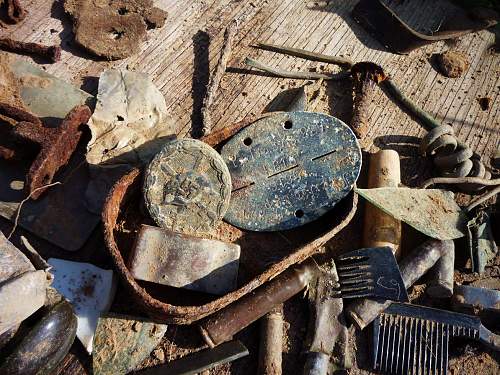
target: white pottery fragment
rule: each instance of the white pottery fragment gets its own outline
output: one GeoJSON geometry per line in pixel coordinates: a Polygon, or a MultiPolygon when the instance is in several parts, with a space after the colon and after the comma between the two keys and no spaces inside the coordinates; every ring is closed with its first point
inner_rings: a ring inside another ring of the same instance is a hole
{"type": "Polygon", "coordinates": [[[104,270],[88,263],[75,262],[60,259],[50,258],[47,262],[53,267],[52,272],[54,275],[53,287],[60,293],[73,305],[78,322],[77,332],[77,336],[87,350],[90,355],[92,353],[93,339],[99,316],[108,311],[112,303],[116,289],[116,284],[112,270],[104,270]]]}

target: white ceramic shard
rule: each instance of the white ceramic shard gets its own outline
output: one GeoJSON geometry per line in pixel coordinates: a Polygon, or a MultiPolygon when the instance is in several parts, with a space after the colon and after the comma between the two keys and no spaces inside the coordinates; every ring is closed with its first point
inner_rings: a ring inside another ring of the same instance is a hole
{"type": "Polygon", "coordinates": [[[151,80],[147,74],[121,70],[106,70],[100,75],[97,99],[95,110],[88,124],[91,130],[92,136],[88,146],[87,160],[91,165],[114,166],[124,164],[140,164],[148,161],[153,155],[157,153],[166,140],[175,135],[172,118],[168,115],[164,97],[151,80]]]}
{"type": "Polygon", "coordinates": [[[73,305],[78,322],[77,332],[77,336],[89,353],[92,353],[94,335],[100,315],[108,311],[112,303],[116,289],[116,284],[112,270],[104,270],[88,263],[75,262],[60,259],[50,258],[47,262],[53,267],[51,271],[54,275],[53,287],[67,299],[73,305]]]}

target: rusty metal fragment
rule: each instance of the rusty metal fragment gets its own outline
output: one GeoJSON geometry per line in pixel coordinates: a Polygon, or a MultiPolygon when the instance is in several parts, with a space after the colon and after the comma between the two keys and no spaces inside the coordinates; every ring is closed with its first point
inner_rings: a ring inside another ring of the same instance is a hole
{"type": "MultiPolygon", "coordinates": [[[[139,305],[149,314],[166,322],[178,324],[188,324],[207,316],[238,300],[293,265],[302,262],[308,257],[317,252],[320,247],[333,237],[350,222],[356,210],[357,204],[357,195],[351,193],[334,207],[327,222],[322,222],[327,228],[322,228],[317,225],[304,230],[298,229],[304,240],[301,246],[293,243],[287,248],[287,255],[266,268],[257,276],[246,283],[236,290],[201,306],[178,306],[170,304],[164,299],[160,300],[152,297],[145,288],[136,282],[127,267],[116,241],[115,230],[119,218],[120,210],[125,207],[128,197],[139,191],[142,178],[139,169],[133,169],[119,180],[112,189],[104,206],[102,216],[106,246],[115,267],[126,287],[139,305]]],[[[208,137],[215,146],[222,141],[235,130],[248,124],[249,120],[229,127],[221,133],[214,133],[208,137]]]]}
{"type": "Polygon", "coordinates": [[[432,238],[443,240],[449,240],[464,237],[466,230],[467,216],[456,203],[452,192],[438,189],[414,189],[403,187],[383,187],[385,188],[363,189],[354,189],[358,194],[383,211],[397,219],[403,221],[417,230],[432,238]]]}
{"type": "Polygon", "coordinates": [[[40,149],[26,177],[26,186],[31,198],[36,199],[47,189],[46,185],[50,184],[57,171],[63,166],[67,164],[71,156],[75,150],[82,134],[81,125],[86,123],[90,117],[91,113],[90,109],[84,105],[80,105],[71,110],[58,128],[51,128],[45,127],[24,121],[18,123],[13,130],[13,136],[17,137],[23,140],[36,144],[40,149]]]}
{"type": "Polygon", "coordinates": [[[386,76],[383,70],[379,65],[369,62],[361,62],[355,64],[351,69],[351,73],[354,85],[354,103],[353,114],[350,126],[351,128],[359,139],[364,139],[369,129],[368,119],[371,113],[370,109],[374,94],[379,83],[386,79],[386,76]]]}
{"type": "Polygon", "coordinates": [[[241,131],[223,146],[221,153],[231,173],[232,185],[231,204],[224,219],[240,228],[255,231],[273,231],[290,229],[315,220],[333,208],[337,202],[347,195],[357,180],[361,166],[361,152],[353,133],[346,125],[336,118],[318,113],[298,112],[275,114],[261,119],[241,131]]]}
{"type": "Polygon", "coordinates": [[[92,369],[94,375],[103,375],[126,374],[134,370],[149,356],[151,352],[161,341],[167,329],[167,325],[159,324],[139,318],[110,314],[99,318],[94,339],[92,358],[92,369]]]}
{"type": "Polygon", "coordinates": [[[57,46],[48,46],[37,43],[25,42],[20,41],[9,38],[0,38],[0,49],[2,50],[19,54],[34,56],[42,58],[52,63],[60,61],[61,57],[61,47],[57,46]]]}
{"type": "MultiPolygon", "coordinates": [[[[6,10],[6,14],[7,22],[13,24],[19,23],[24,20],[27,15],[27,11],[23,8],[19,0],[7,0],[0,3],[1,7],[2,5],[6,10]]],[[[0,20],[0,26],[4,26],[4,22],[0,20]]]]}
{"type": "Polygon", "coordinates": [[[174,232],[156,227],[141,225],[130,260],[130,271],[136,279],[154,282],[175,287],[190,289],[213,294],[223,295],[236,289],[240,254],[240,245],[215,240],[199,238],[174,232]]]}
{"type": "Polygon", "coordinates": [[[73,19],[73,30],[75,34],[75,41],[90,52],[96,55],[110,60],[121,59],[131,56],[139,51],[141,42],[145,39],[147,28],[162,28],[167,17],[167,13],[161,9],[153,6],[153,0],[113,0],[103,3],[98,0],[65,0],[64,5],[66,12],[70,14],[73,19]]]}

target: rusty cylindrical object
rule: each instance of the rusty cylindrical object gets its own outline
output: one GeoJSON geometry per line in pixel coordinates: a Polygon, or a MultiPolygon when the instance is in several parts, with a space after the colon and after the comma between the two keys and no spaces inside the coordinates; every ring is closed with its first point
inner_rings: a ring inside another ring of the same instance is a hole
{"type": "MultiPolygon", "coordinates": [[[[398,260],[400,256],[401,228],[401,222],[378,208],[367,202],[365,212],[364,220],[363,243],[363,247],[390,247],[398,260]]],[[[368,176],[368,188],[393,187],[398,187],[401,181],[400,164],[399,154],[393,150],[382,150],[371,155],[370,158],[368,176]]]]}
{"type": "Polygon", "coordinates": [[[283,305],[280,305],[274,308],[261,319],[260,335],[259,356],[258,374],[263,375],[282,375],[282,354],[283,332],[283,305]]]}
{"type": "Polygon", "coordinates": [[[354,85],[353,114],[351,122],[351,128],[355,134],[359,139],[363,139],[366,135],[368,133],[369,127],[368,119],[371,113],[370,109],[372,100],[377,86],[379,82],[383,81],[386,77],[381,67],[371,62],[361,62],[355,64],[351,69],[351,73],[354,85]]]}
{"type": "MultiPolygon", "coordinates": [[[[452,240],[448,240],[444,241],[431,239],[425,242],[414,250],[406,257],[401,261],[399,266],[405,286],[408,288],[412,285],[431,268],[437,263],[440,258],[451,252],[454,252],[454,244],[452,240]]],[[[368,325],[393,302],[391,301],[378,301],[370,299],[363,299],[354,302],[346,308],[346,312],[349,318],[359,329],[363,329],[368,325]]]]}
{"type": "Polygon", "coordinates": [[[204,339],[210,347],[214,347],[222,343],[231,339],[233,335],[240,331],[273,309],[277,305],[282,303],[303,290],[318,273],[318,266],[312,261],[306,261],[300,266],[290,269],[226,308],[210,316],[208,320],[202,323],[199,328],[204,339]]]}

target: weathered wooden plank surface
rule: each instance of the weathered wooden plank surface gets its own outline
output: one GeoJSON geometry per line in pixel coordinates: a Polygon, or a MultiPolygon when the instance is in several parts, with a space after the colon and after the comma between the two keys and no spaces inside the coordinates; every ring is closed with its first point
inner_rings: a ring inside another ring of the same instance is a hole
{"type": "MultiPolygon", "coordinates": [[[[498,121],[498,99],[500,79],[500,67],[498,55],[491,54],[488,50],[494,39],[493,34],[485,31],[462,38],[454,48],[469,53],[472,65],[465,77],[448,80],[435,71],[429,62],[431,55],[450,48],[443,43],[438,43],[403,56],[387,53],[382,46],[368,35],[350,18],[350,12],[356,1],[317,2],[286,0],[257,0],[249,2],[222,0],[186,1],[163,0],[155,3],[169,12],[169,18],[164,29],[150,31],[140,54],[115,62],[95,61],[72,43],[71,22],[62,10],[62,1],[30,0],[24,1],[31,13],[25,22],[3,32],[22,40],[49,43],[61,43],[64,49],[62,62],[46,66],[46,70],[95,93],[98,75],[105,68],[126,68],[149,73],[164,95],[173,116],[177,121],[179,134],[186,134],[191,130],[193,118],[196,128],[205,84],[208,80],[208,61],[212,70],[220,52],[223,30],[233,17],[240,17],[243,21],[229,66],[244,69],[243,60],[245,56],[251,56],[271,65],[294,70],[306,70],[319,64],[250,48],[251,43],[261,41],[308,49],[328,54],[348,56],[355,61],[370,60],[380,63],[413,99],[445,123],[452,123],[460,139],[468,142],[479,153],[489,157],[500,140],[498,121]],[[492,106],[486,111],[481,110],[477,100],[481,95],[492,98],[492,106]]],[[[223,80],[220,92],[215,102],[213,117],[217,127],[225,126],[250,114],[259,114],[275,95],[291,84],[290,80],[278,79],[251,74],[228,73],[223,80]]],[[[422,136],[426,132],[379,92],[376,97],[370,119],[372,126],[369,135],[378,147],[395,138],[386,135],[422,136]]]]}
{"type": "MultiPolygon", "coordinates": [[[[62,62],[44,66],[47,71],[71,82],[94,94],[97,89],[97,77],[105,68],[125,68],[149,73],[165,97],[171,113],[177,122],[179,134],[185,135],[199,125],[199,112],[209,72],[214,69],[221,47],[224,29],[235,16],[244,20],[238,34],[229,67],[245,70],[244,57],[249,56],[283,69],[307,70],[312,68],[334,70],[338,68],[250,48],[251,44],[259,41],[308,49],[316,52],[349,57],[355,61],[371,60],[383,65],[385,69],[409,96],[444,123],[451,123],[461,141],[466,142],[488,161],[500,142],[499,111],[500,73],[499,57],[487,51],[495,38],[489,31],[483,31],[463,38],[452,48],[469,53],[471,66],[464,78],[448,79],[438,74],[429,61],[432,55],[450,48],[442,42],[412,52],[408,57],[390,54],[353,21],[349,14],[357,0],[318,1],[292,0],[256,0],[250,1],[228,0],[156,0],[156,5],[168,11],[170,15],[164,28],[148,32],[148,40],[143,43],[141,53],[124,60],[112,62],[96,61],[72,43],[71,22],[64,13],[61,0],[21,0],[31,12],[25,22],[0,32],[21,40],[63,45],[62,62]],[[491,108],[482,111],[476,98],[485,96],[492,99],[491,108]]],[[[402,180],[413,187],[431,167],[417,156],[416,145],[426,131],[405,114],[379,90],[374,99],[371,115],[368,148],[387,147],[398,149],[402,157],[402,180]]],[[[251,74],[240,74],[232,72],[225,75],[214,108],[213,119],[218,129],[247,116],[262,112],[271,99],[288,87],[302,83],[251,74]]],[[[284,355],[285,374],[301,371],[301,345],[305,332],[307,310],[297,299],[290,302],[288,308],[288,347],[284,355]]],[[[188,353],[197,334],[192,327],[172,327],[163,346],[168,361],[188,353]]],[[[327,106],[344,121],[349,121],[349,111],[338,107],[351,103],[349,85],[346,81],[346,85],[332,82],[327,106]]],[[[335,247],[350,250],[355,248],[361,222],[358,218],[335,241],[335,247]]],[[[105,256],[102,239],[98,238],[88,246],[93,250],[83,257],[87,261],[97,262],[105,256]]],[[[256,356],[235,366],[232,373],[253,373],[256,356]]],[[[65,373],[80,373],[74,361],[70,360],[65,373]]],[[[255,330],[249,329],[242,334],[257,343],[255,330]]],[[[424,8],[435,0],[420,0],[424,8]]],[[[219,373],[230,373],[228,365],[219,373]]],[[[66,253],[60,251],[57,256],[68,257],[66,253]]],[[[418,24],[417,13],[412,21],[418,24]]]]}

